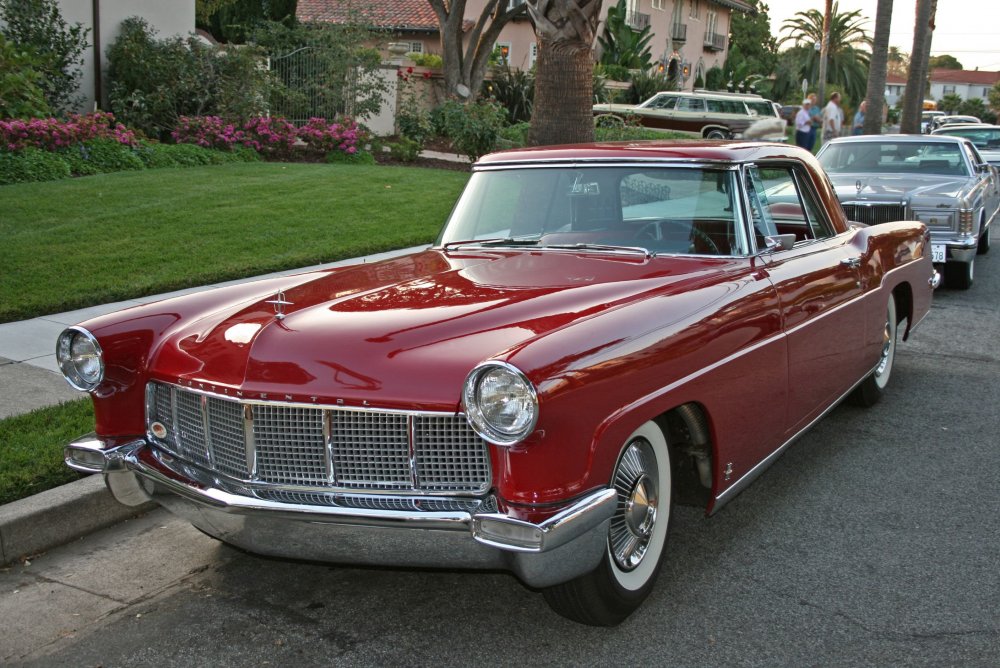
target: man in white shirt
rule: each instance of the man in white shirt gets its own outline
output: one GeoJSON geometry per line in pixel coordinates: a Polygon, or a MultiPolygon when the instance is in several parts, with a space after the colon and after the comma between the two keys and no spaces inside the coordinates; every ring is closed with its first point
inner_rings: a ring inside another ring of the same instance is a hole
{"type": "Polygon", "coordinates": [[[841,110],[839,104],[841,97],[839,93],[835,92],[830,96],[828,103],[823,111],[823,138],[824,142],[836,137],[840,137],[843,119],[841,110]]]}
{"type": "Polygon", "coordinates": [[[811,151],[813,147],[810,145],[811,131],[811,117],[810,113],[812,102],[807,98],[802,101],[802,106],[795,116],[796,140],[796,145],[811,151]]]}

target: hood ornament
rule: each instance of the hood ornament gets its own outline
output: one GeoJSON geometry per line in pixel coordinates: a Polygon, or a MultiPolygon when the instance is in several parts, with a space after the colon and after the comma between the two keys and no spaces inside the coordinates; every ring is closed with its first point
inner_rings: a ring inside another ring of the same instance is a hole
{"type": "Polygon", "coordinates": [[[293,302],[288,301],[285,299],[285,295],[283,291],[279,291],[273,300],[268,300],[264,303],[272,304],[275,311],[275,318],[280,321],[284,319],[286,315],[282,307],[286,306],[293,305],[293,302]]]}
{"type": "Polygon", "coordinates": [[[856,189],[858,193],[860,193],[864,187],[862,182],[859,178],[856,182],[856,189]]]}

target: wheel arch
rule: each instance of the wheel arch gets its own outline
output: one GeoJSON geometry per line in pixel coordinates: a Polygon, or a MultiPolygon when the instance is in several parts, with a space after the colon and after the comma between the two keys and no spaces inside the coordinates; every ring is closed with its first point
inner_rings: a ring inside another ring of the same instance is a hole
{"type": "Polygon", "coordinates": [[[896,302],[896,315],[897,324],[905,320],[907,324],[903,336],[904,342],[908,339],[913,323],[913,313],[914,303],[912,286],[907,282],[903,282],[892,288],[892,294],[896,302]]]}

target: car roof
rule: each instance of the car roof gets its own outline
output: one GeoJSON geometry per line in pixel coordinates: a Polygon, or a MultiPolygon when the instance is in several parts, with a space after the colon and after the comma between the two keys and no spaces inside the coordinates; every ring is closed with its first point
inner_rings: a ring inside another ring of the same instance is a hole
{"type": "Polygon", "coordinates": [[[949,131],[969,129],[974,129],[978,130],[987,129],[1000,129],[1000,125],[980,123],[953,123],[934,130],[931,134],[937,135],[941,134],[945,134],[949,131]]]}
{"type": "Polygon", "coordinates": [[[956,143],[965,141],[965,138],[944,135],[936,134],[894,134],[872,135],[858,135],[835,138],[828,141],[827,144],[858,143],[956,143]]]}
{"type": "Polygon", "coordinates": [[[599,161],[659,160],[739,163],[772,158],[789,158],[802,162],[811,160],[813,156],[809,152],[797,147],[784,144],[759,142],[688,140],[654,140],[656,141],[609,142],[514,149],[490,154],[479,159],[477,166],[495,166],[507,164],[556,162],[599,161]]]}

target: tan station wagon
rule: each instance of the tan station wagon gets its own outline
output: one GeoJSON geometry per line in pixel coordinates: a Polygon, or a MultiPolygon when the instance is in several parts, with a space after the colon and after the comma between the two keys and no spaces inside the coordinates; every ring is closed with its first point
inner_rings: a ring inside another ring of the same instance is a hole
{"type": "MultiPolygon", "coordinates": [[[[608,104],[593,105],[594,115],[611,114],[618,116],[637,116],[644,127],[654,129],[678,132],[708,139],[720,139],[741,138],[748,127],[756,121],[771,118],[780,118],[774,103],[758,95],[717,92],[694,91],[690,92],[660,92],[638,105],[608,104]]],[[[783,125],[775,124],[776,131],[771,135],[757,138],[773,141],[786,141],[785,136],[781,130],[783,125]]]]}

